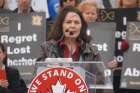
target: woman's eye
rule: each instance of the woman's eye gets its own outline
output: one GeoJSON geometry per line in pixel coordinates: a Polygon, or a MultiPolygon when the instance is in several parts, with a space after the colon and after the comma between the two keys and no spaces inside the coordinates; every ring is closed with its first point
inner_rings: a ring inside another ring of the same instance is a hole
{"type": "Polygon", "coordinates": [[[65,21],[65,23],[69,24],[70,23],[72,22],[70,21],[65,21]]]}
{"type": "Polygon", "coordinates": [[[73,22],[76,24],[80,24],[80,22],[78,21],[73,22]]]}

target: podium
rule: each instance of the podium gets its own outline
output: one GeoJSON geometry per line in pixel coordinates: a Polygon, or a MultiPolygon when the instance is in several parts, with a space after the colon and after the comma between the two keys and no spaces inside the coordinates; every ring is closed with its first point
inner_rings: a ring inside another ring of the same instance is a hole
{"type": "MultiPolygon", "coordinates": [[[[100,93],[95,91],[97,91],[97,89],[112,89],[112,84],[110,76],[106,75],[105,74],[106,68],[103,62],[99,61],[74,61],[74,63],[71,59],[59,58],[50,58],[48,61],[48,59],[44,61],[37,61],[35,65],[35,76],[39,75],[41,73],[45,70],[50,68],[59,67],[69,68],[71,69],[80,75],[80,76],[85,82],[87,86],[89,91],[91,91],[88,93],[100,93]]],[[[104,92],[99,92],[102,93],[104,92]]]]}

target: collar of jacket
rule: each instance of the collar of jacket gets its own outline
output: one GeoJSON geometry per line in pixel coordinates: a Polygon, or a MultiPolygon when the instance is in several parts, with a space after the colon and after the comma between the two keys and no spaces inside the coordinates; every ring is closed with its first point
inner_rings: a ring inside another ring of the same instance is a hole
{"type": "MultiPolygon", "coordinates": [[[[97,47],[93,46],[92,45],[91,43],[87,43],[82,40],[78,40],[78,41],[81,45],[81,49],[83,52],[83,54],[87,54],[94,53],[94,55],[98,55],[99,51],[98,53],[97,47]]],[[[58,46],[58,43],[64,39],[64,35],[62,35],[60,39],[57,41],[56,42],[53,40],[56,44],[57,43],[58,46]]]]}

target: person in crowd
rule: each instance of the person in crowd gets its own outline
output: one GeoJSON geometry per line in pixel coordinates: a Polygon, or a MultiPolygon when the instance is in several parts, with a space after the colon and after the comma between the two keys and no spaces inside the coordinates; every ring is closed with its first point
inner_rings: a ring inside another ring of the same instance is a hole
{"type": "Polygon", "coordinates": [[[0,0],[0,9],[3,9],[5,5],[5,0],[0,0]]]}
{"type": "Polygon", "coordinates": [[[6,0],[0,0],[0,12],[3,13],[7,13],[12,12],[10,10],[6,8],[6,0]]]}
{"type": "MultiPolygon", "coordinates": [[[[62,11],[60,13],[57,18],[57,20],[55,24],[53,25],[55,26],[54,29],[52,29],[48,36],[49,37],[48,41],[47,41],[41,45],[42,52],[41,53],[41,57],[37,60],[44,60],[47,58],[70,58],[74,61],[97,61],[101,60],[100,55],[96,47],[95,47],[88,43],[90,42],[89,41],[87,34],[86,36],[87,24],[84,19],[81,13],[77,8],[71,6],[67,7],[62,11]]],[[[98,75],[98,82],[103,83],[103,77],[104,77],[100,71],[98,74],[97,68],[98,69],[100,69],[94,66],[95,65],[91,65],[87,64],[89,65],[85,65],[87,70],[88,71],[95,74],[94,71],[96,72],[97,71],[98,75]]]]}
{"type": "Polygon", "coordinates": [[[47,20],[50,16],[48,9],[49,8],[48,3],[50,1],[54,1],[52,0],[32,0],[31,4],[32,8],[35,12],[45,12],[46,14],[46,18],[47,20]]]}
{"type": "Polygon", "coordinates": [[[140,0],[138,0],[138,8],[140,8],[140,0]]]}
{"type": "Polygon", "coordinates": [[[14,11],[17,7],[17,0],[6,0],[5,7],[7,9],[11,11],[14,11]]]}
{"type": "Polygon", "coordinates": [[[77,7],[79,5],[80,1],[81,0],[60,0],[60,11],[64,9],[65,7],[70,6],[77,7]]]}
{"type": "MultiPolygon", "coordinates": [[[[83,1],[79,4],[78,8],[82,14],[84,18],[84,19],[88,25],[88,27],[90,23],[91,25],[91,23],[96,21],[98,13],[96,12],[98,12],[97,5],[95,2],[91,1],[83,1]]],[[[92,39],[91,34],[91,30],[89,29],[88,28],[86,32],[90,39],[91,37],[92,39]]]]}
{"type": "Polygon", "coordinates": [[[138,7],[139,0],[118,0],[118,8],[134,8],[138,7]]]}
{"type": "Polygon", "coordinates": [[[18,6],[19,7],[15,9],[14,12],[17,13],[22,14],[20,13],[24,14],[27,14],[34,11],[33,10],[31,7],[31,0],[18,0],[17,2],[18,6]]]}
{"type": "Polygon", "coordinates": [[[80,2],[80,0],[48,0],[48,6],[50,17],[49,21],[50,20],[56,21],[55,20],[60,11],[62,11],[65,7],[70,6],[77,7],[80,2]]]}
{"type": "Polygon", "coordinates": [[[118,8],[127,9],[126,11],[128,11],[129,8],[129,12],[125,13],[117,13],[121,15],[126,15],[127,19],[130,20],[128,19],[133,20],[131,19],[135,20],[134,19],[136,20],[140,20],[140,13],[138,11],[140,10],[138,9],[140,4],[140,0],[118,0],[118,8]]]}
{"type": "Polygon", "coordinates": [[[55,21],[57,15],[58,15],[60,3],[60,0],[47,0],[48,8],[49,13],[50,17],[48,20],[51,21],[55,21]]]}
{"type": "Polygon", "coordinates": [[[79,4],[78,8],[82,13],[82,14],[84,18],[87,23],[95,22],[97,18],[97,13],[98,15],[97,11],[98,9],[97,8],[97,4],[93,2],[89,1],[83,1],[79,4]]]}
{"type": "Polygon", "coordinates": [[[117,0],[80,0],[83,1],[88,1],[95,2],[98,6],[99,9],[105,9],[116,8],[116,3],[115,5],[116,1],[117,0]]]}
{"type": "Polygon", "coordinates": [[[7,56],[5,48],[3,44],[1,42],[0,45],[0,93],[27,93],[27,89],[26,85],[23,80],[20,76],[18,70],[14,68],[10,67],[7,66],[7,56]]]}

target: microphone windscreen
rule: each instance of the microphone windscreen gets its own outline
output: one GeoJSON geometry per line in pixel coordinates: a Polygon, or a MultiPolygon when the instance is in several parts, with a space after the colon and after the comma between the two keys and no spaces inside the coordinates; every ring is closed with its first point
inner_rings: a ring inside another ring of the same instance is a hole
{"type": "Polygon", "coordinates": [[[124,52],[128,50],[129,48],[129,44],[127,40],[122,40],[121,43],[122,41],[121,49],[122,47],[122,51],[124,51],[124,52]]]}

